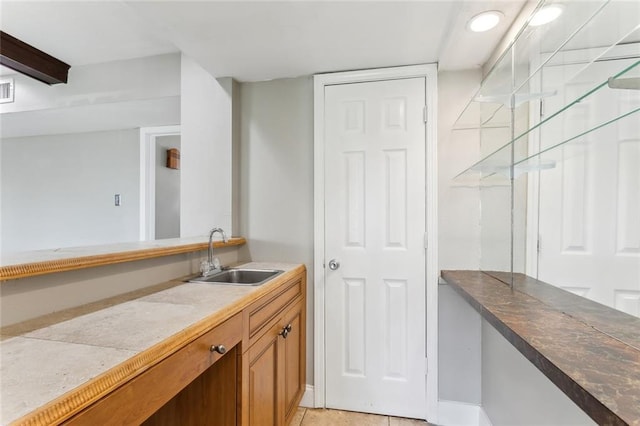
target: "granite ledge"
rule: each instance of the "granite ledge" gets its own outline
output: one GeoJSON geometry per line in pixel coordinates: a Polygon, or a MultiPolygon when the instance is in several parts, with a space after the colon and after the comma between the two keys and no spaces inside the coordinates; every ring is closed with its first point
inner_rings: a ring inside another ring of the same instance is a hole
{"type": "Polygon", "coordinates": [[[508,284],[511,274],[499,272],[462,271],[441,271],[442,278],[466,300],[517,349],[598,424],[640,426],[640,348],[636,345],[640,331],[640,319],[631,316],[591,301],[572,295],[565,291],[521,274],[514,274],[514,287],[512,291],[508,284]]]}

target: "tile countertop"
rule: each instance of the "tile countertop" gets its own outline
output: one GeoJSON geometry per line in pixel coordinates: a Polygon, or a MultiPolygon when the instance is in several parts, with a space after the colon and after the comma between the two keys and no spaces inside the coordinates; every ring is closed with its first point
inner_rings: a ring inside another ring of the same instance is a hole
{"type": "Polygon", "coordinates": [[[252,262],[237,266],[264,269],[278,269],[286,272],[261,286],[244,286],[186,283],[179,279],[159,291],[119,303],[68,319],[69,314],[60,313],[61,322],[55,320],[55,314],[49,315],[48,325],[40,319],[2,328],[0,347],[0,424],[5,425],[61,397],[68,397],[75,389],[85,386],[98,377],[119,369],[126,363],[146,355],[152,349],[189,330],[211,328],[211,324],[220,323],[241,310],[259,297],[286,281],[304,267],[297,264],[252,262]],[[35,330],[30,324],[39,324],[35,330]]]}
{"type": "Polygon", "coordinates": [[[494,327],[530,361],[598,424],[640,426],[640,332],[640,319],[570,293],[522,274],[514,274],[514,291],[506,283],[510,281],[510,274],[498,272],[464,271],[442,271],[442,277],[494,327]]]}

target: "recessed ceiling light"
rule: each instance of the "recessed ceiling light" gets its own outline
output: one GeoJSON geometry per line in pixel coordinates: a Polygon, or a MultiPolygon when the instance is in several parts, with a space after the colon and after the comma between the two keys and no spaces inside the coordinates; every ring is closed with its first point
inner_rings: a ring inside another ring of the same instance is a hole
{"type": "Polygon", "coordinates": [[[563,11],[563,7],[558,4],[552,4],[543,7],[536,12],[532,17],[529,23],[530,26],[540,26],[551,22],[556,19],[561,15],[563,11]]]}
{"type": "Polygon", "coordinates": [[[487,11],[479,14],[473,17],[468,23],[468,27],[471,31],[476,32],[484,32],[489,30],[495,27],[500,21],[503,15],[500,11],[487,11]]]}

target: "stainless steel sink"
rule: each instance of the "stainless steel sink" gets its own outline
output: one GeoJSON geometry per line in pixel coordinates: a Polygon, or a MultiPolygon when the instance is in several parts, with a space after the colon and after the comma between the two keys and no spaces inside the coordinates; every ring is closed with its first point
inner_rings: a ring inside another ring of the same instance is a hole
{"type": "Polygon", "coordinates": [[[189,280],[189,282],[202,283],[224,284],[256,286],[260,285],[284,272],[285,271],[279,270],[251,269],[243,268],[233,268],[205,277],[202,276],[189,280]]]}

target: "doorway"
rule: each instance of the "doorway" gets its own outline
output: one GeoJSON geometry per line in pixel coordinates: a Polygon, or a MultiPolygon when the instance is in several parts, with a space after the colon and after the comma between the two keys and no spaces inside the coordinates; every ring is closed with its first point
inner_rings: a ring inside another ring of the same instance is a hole
{"type": "Polygon", "coordinates": [[[165,238],[180,237],[180,169],[167,169],[165,161],[167,149],[172,148],[180,149],[180,126],[160,126],[140,128],[140,240],[144,241],[165,238]]]}
{"type": "Polygon", "coordinates": [[[180,134],[174,135],[162,135],[155,138],[156,143],[155,182],[155,232],[154,239],[176,238],[180,237],[180,177],[179,156],[181,145],[180,134]],[[170,161],[167,156],[172,156],[170,161]]]}
{"type": "Polygon", "coordinates": [[[435,131],[435,66],[417,66],[315,76],[315,406],[435,420],[437,415],[437,287],[435,131]]]}

